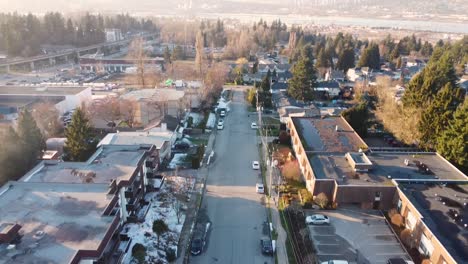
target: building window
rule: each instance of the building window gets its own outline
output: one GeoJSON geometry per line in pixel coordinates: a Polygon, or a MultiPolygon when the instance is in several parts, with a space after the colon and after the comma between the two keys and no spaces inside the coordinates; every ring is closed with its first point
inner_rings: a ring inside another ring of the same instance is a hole
{"type": "Polygon", "coordinates": [[[421,238],[420,244],[418,249],[420,253],[424,255],[429,257],[432,255],[434,248],[430,240],[423,234],[421,238]]]}
{"type": "Polygon", "coordinates": [[[406,224],[409,229],[412,230],[413,230],[416,225],[417,221],[417,220],[411,212],[408,212],[406,224]]]}
{"type": "Polygon", "coordinates": [[[400,200],[399,198],[397,205],[397,210],[401,215],[402,203],[401,198],[400,200]]]}

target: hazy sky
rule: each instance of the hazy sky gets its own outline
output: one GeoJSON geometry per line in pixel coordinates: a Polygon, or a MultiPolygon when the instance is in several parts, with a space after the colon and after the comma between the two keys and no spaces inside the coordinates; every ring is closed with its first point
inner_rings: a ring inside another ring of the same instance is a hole
{"type": "Polygon", "coordinates": [[[457,15],[462,16],[468,21],[468,0],[394,0],[390,1],[386,0],[130,0],[11,0],[0,0],[0,12],[10,12],[17,11],[23,13],[29,12],[38,13],[43,13],[48,11],[77,12],[85,11],[107,13],[107,12],[118,13],[127,12],[132,13],[162,15],[184,14],[188,12],[192,14],[209,13],[215,14],[232,13],[250,14],[255,13],[278,15],[284,15],[301,13],[307,15],[329,15],[332,11],[336,15],[354,16],[359,17],[363,16],[379,17],[389,15],[403,16],[413,13],[430,18],[427,14],[457,15]]]}

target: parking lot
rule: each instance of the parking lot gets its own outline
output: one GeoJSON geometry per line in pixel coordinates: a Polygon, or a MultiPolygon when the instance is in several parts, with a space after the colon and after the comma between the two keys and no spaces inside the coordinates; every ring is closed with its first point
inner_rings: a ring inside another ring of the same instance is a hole
{"type": "Polygon", "coordinates": [[[385,264],[389,258],[400,257],[406,259],[410,259],[385,221],[384,217],[380,215],[378,211],[364,211],[355,208],[351,209],[341,209],[333,211],[311,211],[306,214],[311,215],[317,213],[324,214],[330,218],[330,225],[309,225],[310,234],[317,252],[317,256],[320,261],[337,260],[346,260],[350,263],[376,264],[380,263],[385,264]]]}

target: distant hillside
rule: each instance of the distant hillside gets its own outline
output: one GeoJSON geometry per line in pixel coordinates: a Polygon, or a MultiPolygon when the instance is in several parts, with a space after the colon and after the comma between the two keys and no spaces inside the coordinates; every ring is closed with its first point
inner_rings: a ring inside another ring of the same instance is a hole
{"type": "Polygon", "coordinates": [[[77,12],[81,11],[102,12],[136,12],[148,14],[181,14],[191,7],[192,12],[217,13],[253,13],[284,14],[297,13],[319,15],[326,15],[331,13],[344,12],[358,16],[379,17],[385,16],[400,17],[418,17],[431,18],[427,15],[445,16],[456,15],[468,16],[468,0],[394,0],[390,1],[386,0],[173,0],[169,1],[165,0],[80,0],[76,1],[64,0],[16,0],[12,1],[0,0],[0,10],[5,13],[13,11],[42,13],[48,11],[77,12]]]}

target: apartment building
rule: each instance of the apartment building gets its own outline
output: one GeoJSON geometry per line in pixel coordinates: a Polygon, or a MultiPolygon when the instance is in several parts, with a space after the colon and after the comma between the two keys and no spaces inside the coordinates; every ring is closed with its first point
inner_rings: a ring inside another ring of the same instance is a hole
{"type": "Polygon", "coordinates": [[[114,196],[108,194],[108,184],[37,183],[28,182],[9,182],[0,189],[0,263],[96,263],[118,263],[127,252],[131,241],[120,240],[121,221],[120,214],[116,214],[112,209],[114,196]]]}
{"type": "Polygon", "coordinates": [[[412,237],[411,246],[415,248],[435,264],[445,264],[468,263],[468,181],[423,181],[397,180],[398,188],[397,209],[404,218],[406,228],[410,229],[412,237]]]}
{"type": "Polygon", "coordinates": [[[307,188],[314,196],[323,193],[327,195],[329,199],[338,205],[343,204],[354,204],[366,209],[380,209],[385,210],[394,207],[394,198],[397,194],[397,189],[392,180],[397,179],[428,180],[464,180],[468,178],[437,153],[379,152],[370,150],[366,144],[345,120],[341,117],[290,117],[287,124],[290,131],[293,147],[299,162],[300,166],[307,188]]]}

